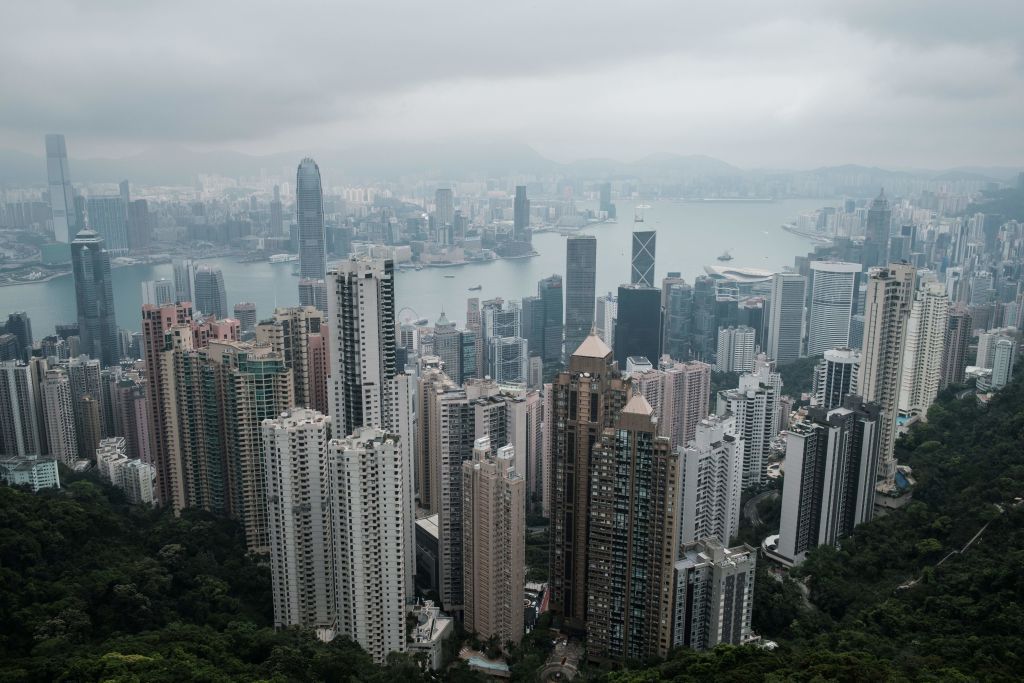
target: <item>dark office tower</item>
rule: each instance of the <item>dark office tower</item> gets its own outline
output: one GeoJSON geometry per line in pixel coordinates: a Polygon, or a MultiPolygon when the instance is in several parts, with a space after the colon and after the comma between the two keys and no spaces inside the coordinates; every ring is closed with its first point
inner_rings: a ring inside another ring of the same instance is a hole
{"type": "Polygon", "coordinates": [[[571,354],[590,333],[594,325],[597,238],[591,235],[574,235],[567,239],[565,302],[565,344],[566,354],[571,354]]]}
{"type": "Polygon", "coordinates": [[[326,276],[325,233],[321,178],[318,166],[312,158],[304,158],[298,166],[296,188],[296,218],[298,230],[300,264],[300,277],[323,280],[326,276]]]}
{"type": "Polygon", "coordinates": [[[135,199],[128,206],[129,248],[136,249],[148,247],[152,238],[152,220],[149,213],[147,199],[135,199]]]}
{"type": "Polygon", "coordinates": [[[19,351],[19,358],[27,363],[31,354],[31,350],[33,343],[31,324],[28,314],[24,312],[15,312],[9,314],[6,325],[6,333],[14,336],[17,340],[19,351]]]}
{"type": "Polygon", "coordinates": [[[526,190],[526,186],[516,186],[515,190],[514,207],[514,232],[513,237],[515,241],[526,242],[530,242],[530,202],[527,196],[526,190]]]}
{"type": "Polygon", "coordinates": [[[661,355],[661,289],[635,285],[621,285],[618,290],[618,312],[614,337],[615,359],[623,369],[629,356],[644,356],[656,364],[661,355]]]}
{"type": "Polygon", "coordinates": [[[81,351],[107,366],[115,365],[120,361],[109,255],[104,246],[104,240],[94,230],[86,229],[79,232],[71,245],[72,261],[81,351]]]}
{"type": "Polygon", "coordinates": [[[599,210],[606,213],[608,219],[616,219],[616,208],[611,199],[611,183],[602,183],[599,187],[599,210]]]}
{"type": "Polygon", "coordinates": [[[972,336],[972,318],[966,307],[956,306],[949,310],[944,342],[940,381],[940,389],[952,384],[964,384],[964,374],[967,363],[967,355],[972,336]]]}
{"type": "Polygon", "coordinates": [[[544,328],[545,320],[544,302],[540,296],[523,297],[521,304],[522,308],[521,319],[522,337],[527,340],[528,355],[532,357],[543,357],[544,328]]]}
{"type": "Polygon", "coordinates": [[[563,285],[561,276],[553,275],[538,282],[538,295],[541,299],[544,311],[542,357],[544,369],[543,374],[545,380],[553,378],[560,368],[562,360],[563,330],[563,285]]]}
{"type": "Polygon", "coordinates": [[[711,363],[717,350],[717,336],[718,322],[716,318],[716,297],[714,281],[708,276],[704,275],[696,278],[693,287],[693,306],[691,351],[695,359],[711,363]]]}
{"type": "Polygon", "coordinates": [[[658,423],[651,406],[642,394],[635,394],[622,410],[614,428],[605,430],[592,452],[591,521],[589,534],[587,647],[590,659],[601,661],[618,661],[666,656],[671,646],[672,620],[672,601],[667,599],[679,542],[677,499],[680,476],[679,455],[672,450],[668,437],[658,435],[658,423]]]}
{"type": "Polygon", "coordinates": [[[60,134],[46,134],[45,141],[49,197],[55,241],[67,244],[84,224],[78,222],[75,210],[75,200],[71,183],[66,144],[64,136],[60,134]]]}
{"type": "Polygon", "coordinates": [[[786,473],[777,552],[790,564],[800,564],[808,551],[819,545],[837,545],[840,539],[850,535],[857,525],[871,520],[875,501],[876,471],[880,457],[881,437],[881,407],[877,404],[864,402],[858,395],[846,396],[841,408],[830,410],[811,408],[806,418],[786,431],[786,473]]]}
{"type": "Polygon", "coordinates": [[[665,341],[663,351],[675,360],[684,361],[690,360],[695,356],[692,348],[693,326],[693,288],[684,282],[669,286],[665,310],[664,331],[665,341]]]}
{"type": "Polygon", "coordinates": [[[273,192],[273,199],[270,204],[269,231],[271,235],[278,236],[284,234],[283,215],[283,206],[280,197],[280,189],[278,185],[274,185],[273,192]]]}
{"type": "Polygon", "coordinates": [[[634,231],[632,241],[631,276],[631,284],[649,287],[655,287],[655,261],[656,231],[634,231]]]}
{"type": "Polygon", "coordinates": [[[887,248],[889,243],[891,214],[891,209],[883,189],[877,198],[873,200],[867,215],[864,244],[862,252],[862,263],[865,268],[876,266],[884,266],[887,262],[887,248]]]}
{"type": "Polygon", "coordinates": [[[551,434],[550,492],[551,504],[550,531],[550,608],[567,629],[583,631],[587,623],[588,550],[590,546],[592,451],[605,430],[613,427],[630,394],[629,386],[613,362],[611,349],[596,335],[591,335],[572,353],[568,369],[558,374],[551,388],[553,413],[549,423],[558,426],[551,434]]]}
{"type": "Polygon", "coordinates": [[[226,299],[226,293],[223,274],[220,269],[207,266],[200,266],[195,273],[195,295],[193,303],[196,310],[207,316],[213,315],[217,320],[229,317],[226,299]]]}

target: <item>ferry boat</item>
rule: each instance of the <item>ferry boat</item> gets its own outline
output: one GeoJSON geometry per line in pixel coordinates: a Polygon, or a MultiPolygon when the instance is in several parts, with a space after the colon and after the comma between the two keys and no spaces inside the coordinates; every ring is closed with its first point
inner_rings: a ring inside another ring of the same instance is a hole
{"type": "Polygon", "coordinates": [[[468,291],[481,291],[482,289],[482,285],[476,285],[476,286],[468,288],[468,291]]]}
{"type": "Polygon", "coordinates": [[[724,262],[730,261],[734,259],[734,258],[727,249],[724,253],[717,257],[717,260],[724,262]]]}
{"type": "Polygon", "coordinates": [[[280,263],[298,261],[300,256],[296,254],[281,253],[272,255],[268,258],[270,263],[280,263]]]}

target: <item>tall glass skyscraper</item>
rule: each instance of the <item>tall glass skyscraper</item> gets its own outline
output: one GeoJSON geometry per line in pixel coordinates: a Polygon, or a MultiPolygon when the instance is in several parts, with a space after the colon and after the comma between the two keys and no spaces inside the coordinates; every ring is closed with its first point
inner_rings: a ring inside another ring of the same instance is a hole
{"type": "Polygon", "coordinates": [[[296,187],[296,215],[299,242],[300,270],[300,277],[323,281],[326,276],[326,241],[321,180],[319,169],[315,161],[307,157],[302,160],[298,167],[296,187]]]}
{"type": "Polygon", "coordinates": [[[49,197],[55,241],[67,244],[80,226],[77,224],[65,138],[62,134],[46,134],[45,141],[49,197]]]}
{"type": "Polygon", "coordinates": [[[529,227],[530,223],[530,202],[527,196],[526,190],[526,186],[516,186],[514,202],[514,230],[513,237],[515,241],[530,241],[529,227]]]}
{"type": "Polygon", "coordinates": [[[226,299],[226,291],[222,269],[202,266],[195,271],[194,292],[195,297],[193,302],[195,309],[206,315],[213,315],[217,320],[229,317],[226,299]]]}
{"type": "Polygon", "coordinates": [[[849,336],[852,318],[855,307],[857,287],[861,266],[855,263],[815,261],[810,264],[812,278],[809,316],[807,352],[807,356],[818,356],[830,349],[849,346],[850,341],[849,336]]]}
{"type": "Polygon", "coordinates": [[[567,239],[566,271],[565,336],[565,355],[570,356],[589,335],[594,324],[597,239],[592,235],[574,235],[567,239]]]}
{"type": "Polygon", "coordinates": [[[655,263],[656,231],[634,231],[632,242],[631,275],[631,284],[647,287],[654,287],[655,275],[655,263]]]}
{"type": "Polygon", "coordinates": [[[102,237],[89,228],[79,232],[71,245],[72,262],[81,350],[106,366],[116,365],[120,359],[111,276],[110,259],[102,237]]]}
{"type": "Polygon", "coordinates": [[[862,263],[865,268],[876,266],[884,266],[887,262],[890,227],[892,211],[883,190],[872,202],[867,214],[864,245],[862,252],[862,263]]]}

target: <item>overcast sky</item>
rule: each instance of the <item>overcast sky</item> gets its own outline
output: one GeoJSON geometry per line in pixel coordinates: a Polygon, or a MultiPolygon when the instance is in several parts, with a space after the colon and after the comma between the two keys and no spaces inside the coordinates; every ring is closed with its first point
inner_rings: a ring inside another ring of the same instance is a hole
{"type": "Polygon", "coordinates": [[[694,2],[680,0],[605,2],[467,0],[463,2],[268,2],[98,0],[91,2],[6,2],[0,10],[0,146],[41,154],[44,132],[65,132],[73,156],[117,156],[165,143],[257,153],[341,148],[354,143],[462,138],[523,141],[557,161],[602,156],[631,160],[653,152],[712,155],[742,166],[802,167],[850,162],[897,167],[945,167],[969,164],[1018,166],[1024,163],[1024,0],[991,1],[901,0],[694,2]]]}

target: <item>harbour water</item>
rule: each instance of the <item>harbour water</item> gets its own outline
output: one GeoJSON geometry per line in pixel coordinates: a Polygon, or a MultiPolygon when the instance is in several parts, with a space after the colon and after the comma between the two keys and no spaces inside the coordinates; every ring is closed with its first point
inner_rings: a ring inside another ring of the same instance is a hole
{"type": "MultiPolygon", "coordinates": [[[[820,199],[792,199],[773,202],[699,202],[647,201],[642,229],[657,231],[656,268],[658,281],[669,271],[679,271],[688,282],[704,272],[704,265],[718,265],[717,257],[727,249],[734,258],[728,265],[772,269],[792,265],[794,256],[808,253],[814,246],[807,240],[782,230],[780,225],[791,221],[800,213],[829,203],[820,199]]],[[[452,267],[400,271],[396,285],[398,309],[411,308],[418,317],[435,320],[443,308],[449,318],[463,325],[467,297],[516,299],[536,293],[537,280],[555,273],[565,276],[565,237],[556,232],[536,234],[532,242],[539,256],[452,267]],[[467,291],[480,284],[481,291],[467,291]]],[[[268,315],[275,306],[298,304],[297,279],[292,273],[295,263],[240,263],[230,258],[201,261],[223,270],[229,308],[242,300],[256,303],[258,316],[268,315]]],[[[53,332],[55,323],[76,320],[73,280],[69,275],[46,282],[0,288],[0,314],[22,309],[30,314],[36,340],[53,332]]],[[[617,201],[619,222],[594,225],[582,231],[598,238],[597,295],[614,290],[628,279],[634,202],[617,201]]],[[[173,277],[171,264],[131,266],[113,270],[113,276],[118,326],[135,332],[140,329],[141,281],[173,277]]]]}

